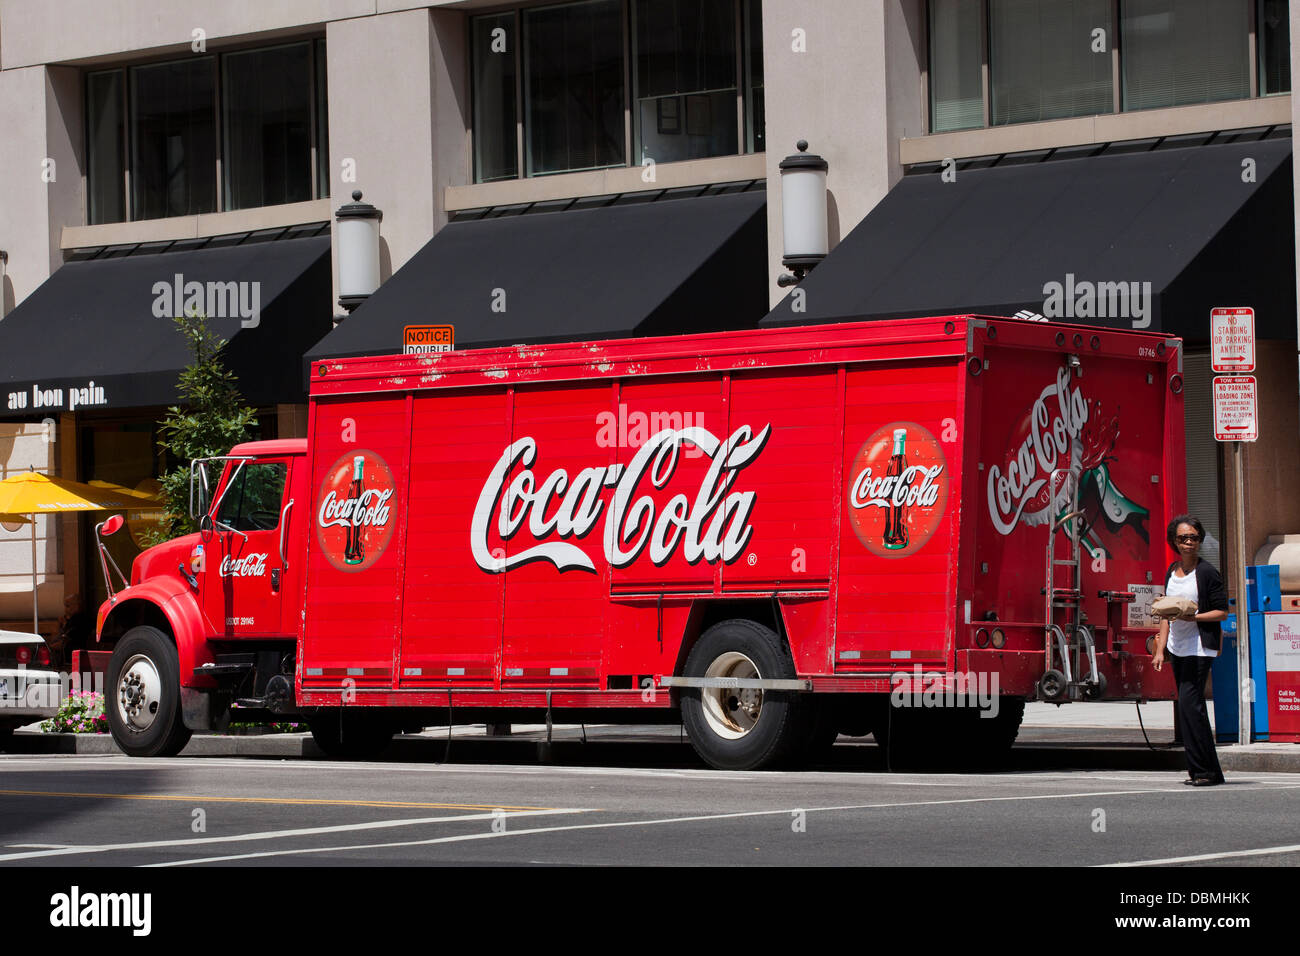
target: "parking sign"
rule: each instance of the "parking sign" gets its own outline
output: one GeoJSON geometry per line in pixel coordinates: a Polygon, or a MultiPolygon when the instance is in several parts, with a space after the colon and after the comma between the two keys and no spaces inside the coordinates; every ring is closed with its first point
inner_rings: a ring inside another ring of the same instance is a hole
{"type": "Polygon", "coordinates": [[[1258,440],[1257,385],[1255,376],[1215,376],[1213,382],[1215,438],[1220,441],[1254,441],[1258,440]]]}
{"type": "Polygon", "coordinates": [[[1247,373],[1255,371],[1254,309],[1247,307],[1212,308],[1211,315],[1211,346],[1212,370],[1216,373],[1247,373]]]}

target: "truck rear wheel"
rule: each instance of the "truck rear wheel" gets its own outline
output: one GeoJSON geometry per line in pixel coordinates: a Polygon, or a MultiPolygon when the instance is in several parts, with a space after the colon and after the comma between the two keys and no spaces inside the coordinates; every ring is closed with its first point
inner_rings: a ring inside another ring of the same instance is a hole
{"type": "MultiPolygon", "coordinates": [[[[794,692],[746,688],[706,687],[684,689],[681,702],[682,718],[693,747],[702,759],[717,769],[738,770],[757,769],[785,757],[799,741],[804,724],[800,719],[798,698],[794,692]]],[[[693,647],[685,663],[685,677],[719,679],[786,679],[795,677],[794,667],[774,631],[749,620],[730,620],[711,627],[693,647]]]]}
{"type": "Polygon", "coordinates": [[[374,713],[352,710],[327,711],[308,721],[313,740],[327,756],[337,759],[360,760],[378,755],[389,745],[395,732],[395,728],[389,716],[381,712],[374,713]]]}
{"type": "Polygon", "coordinates": [[[128,630],[115,646],[106,675],[105,708],[113,740],[124,753],[137,757],[176,756],[191,739],[191,731],[185,727],[180,703],[179,659],[176,647],[168,636],[152,626],[139,626],[128,630]]]}

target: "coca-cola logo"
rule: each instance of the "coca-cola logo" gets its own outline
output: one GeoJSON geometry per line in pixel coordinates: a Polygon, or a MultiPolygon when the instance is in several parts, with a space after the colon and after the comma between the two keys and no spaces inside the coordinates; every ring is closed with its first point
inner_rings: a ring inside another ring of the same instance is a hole
{"type": "Polygon", "coordinates": [[[945,513],[949,490],[949,477],[946,458],[938,441],[930,431],[915,422],[895,422],[876,429],[854,456],[846,481],[846,505],[850,523],[860,542],[872,553],[885,558],[905,557],[915,553],[934,535],[945,513]]]}
{"type": "Polygon", "coordinates": [[[219,574],[222,578],[231,577],[264,577],[268,555],[264,553],[256,553],[240,558],[233,558],[229,555],[224,556],[219,568],[219,574]]]}
{"type": "MultiPolygon", "coordinates": [[[[1009,453],[1003,464],[990,467],[987,480],[987,504],[992,524],[999,534],[1007,535],[1022,521],[1029,525],[1045,524],[1051,512],[1049,480],[1053,471],[1059,469],[1072,472],[1077,479],[1082,466],[1084,432],[1090,416],[1089,405],[1079,389],[1071,386],[1071,372],[1067,367],[1057,371],[1055,383],[1045,387],[1024,418],[1013,430],[1009,453]]],[[[1071,482],[1059,477],[1056,489],[1058,510],[1065,507],[1071,496],[1071,482]]]]}
{"type": "Polygon", "coordinates": [[[499,574],[532,561],[547,561],[561,571],[576,569],[596,572],[593,558],[572,540],[584,539],[604,514],[603,549],[605,560],[614,568],[628,567],[645,551],[654,565],[661,566],[680,548],[687,562],[730,563],[739,557],[754,532],[750,520],[755,501],[754,491],[731,491],[739,472],[753,462],[764,447],[772,430],[770,424],[755,435],[749,426],[740,426],[724,441],[704,427],[669,428],[652,435],[627,462],[581,469],[571,476],[565,468],[553,469],[542,478],[532,469],[538,458],[538,443],[531,437],[520,438],[506,448],[489,473],[478,498],[471,524],[471,553],[481,570],[499,574]],[[678,492],[659,509],[650,489],[664,489],[675,472],[684,447],[695,446],[709,459],[706,472],[694,496],[678,492]],[[508,542],[523,530],[538,543],[509,553],[489,545],[489,531],[494,527],[501,541],[508,542]],[[607,499],[601,496],[604,488],[614,489],[607,499]]]}
{"type": "Polygon", "coordinates": [[[373,451],[360,450],[344,453],[327,470],[321,483],[315,517],[316,533],[321,550],[334,568],[349,572],[362,571],[372,566],[384,552],[393,537],[396,523],[394,512],[395,482],[386,462],[373,451]]]}

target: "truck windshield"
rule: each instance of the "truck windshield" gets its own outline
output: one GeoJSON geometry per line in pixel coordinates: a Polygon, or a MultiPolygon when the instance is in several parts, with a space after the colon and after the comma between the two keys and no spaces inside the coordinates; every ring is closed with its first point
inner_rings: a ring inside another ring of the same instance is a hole
{"type": "Polygon", "coordinates": [[[274,530],[278,527],[281,505],[287,474],[287,466],[284,462],[248,463],[238,473],[224,495],[216,518],[218,522],[239,531],[274,530]]]}

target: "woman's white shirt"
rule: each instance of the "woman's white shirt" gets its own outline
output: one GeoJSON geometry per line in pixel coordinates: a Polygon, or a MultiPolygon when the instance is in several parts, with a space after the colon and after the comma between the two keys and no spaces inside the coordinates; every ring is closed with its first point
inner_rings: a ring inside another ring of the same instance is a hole
{"type": "MultiPolygon", "coordinates": [[[[1201,642],[1199,628],[1195,621],[1173,620],[1169,626],[1168,652],[1180,657],[1202,656],[1207,657],[1216,657],[1215,653],[1204,648],[1201,642]]],[[[1189,598],[1194,601],[1199,601],[1195,571],[1179,577],[1176,569],[1171,571],[1166,590],[1168,596],[1189,598]]]]}

